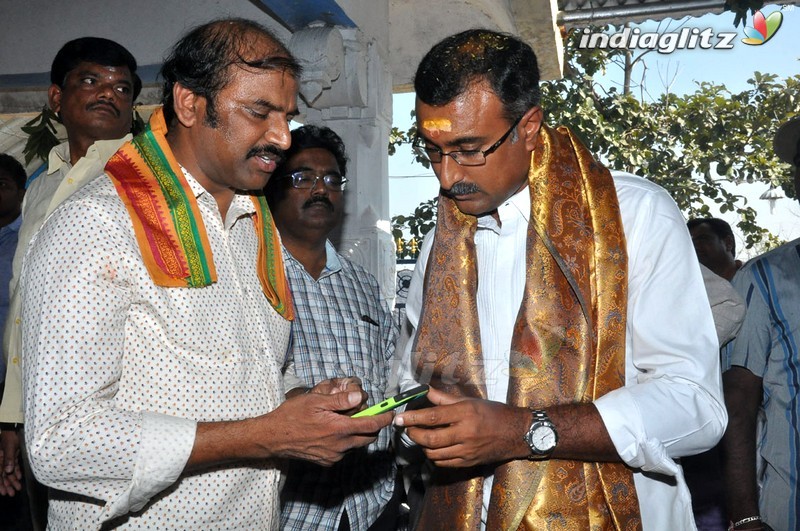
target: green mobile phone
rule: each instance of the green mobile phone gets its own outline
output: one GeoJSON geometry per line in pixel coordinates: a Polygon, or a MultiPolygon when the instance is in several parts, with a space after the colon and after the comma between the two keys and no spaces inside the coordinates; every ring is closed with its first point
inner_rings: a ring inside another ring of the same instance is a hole
{"type": "Polygon", "coordinates": [[[353,415],[352,418],[376,415],[388,411],[392,410],[412,400],[426,395],[429,389],[428,385],[422,385],[396,395],[353,415]]]}

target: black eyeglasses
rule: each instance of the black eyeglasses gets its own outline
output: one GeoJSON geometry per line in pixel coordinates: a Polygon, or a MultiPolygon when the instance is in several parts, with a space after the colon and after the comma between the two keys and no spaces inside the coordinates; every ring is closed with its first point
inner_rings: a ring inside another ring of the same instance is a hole
{"type": "Polygon", "coordinates": [[[521,115],[506,133],[495,143],[485,150],[456,150],[445,152],[434,146],[427,145],[425,140],[421,137],[417,136],[412,143],[412,147],[416,154],[425,158],[432,163],[441,163],[444,156],[449,156],[458,164],[464,166],[479,166],[486,163],[486,157],[498,149],[515,129],[522,119],[521,115]]]}
{"type": "Polygon", "coordinates": [[[323,175],[317,175],[313,170],[302,170],[291,173],[284,177],[292,180],[292,186],[297,189],[311,189],[315,187],[317,182],[321,180],[326,188],[331,191],[343,191],[348,180],[337,173],[330,173],[323,175]]]}

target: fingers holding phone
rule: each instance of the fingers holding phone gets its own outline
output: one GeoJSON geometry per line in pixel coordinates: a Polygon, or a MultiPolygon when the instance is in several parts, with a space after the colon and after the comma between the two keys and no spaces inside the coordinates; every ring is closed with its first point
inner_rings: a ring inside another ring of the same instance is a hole
{"type": "Polygon", "coordinates": [[[334,378],[322,381],[313,387],[310,391],[312,393],[330,395],[341,393],[359,393],[360,399],[356,405],[341,412],[341,414],[349,416],[362,409],[368,397],[367,393],[363,390],[361,380],[357,377],[352,377],[334,378]]]}
{"type": "Polygon", "coordinates": [[[403,428],[409,439],[422,447],[426,457],[439,467],[467,467],[500,462],[526,455],[522,436],[530,423],[530,412],[527,408],[511,406],[500,402],[457,396],[439,391],[432,390],[427,396],[433,406],[424,410],[406,411],[397,415],[394,420],[395,425],[403,428]]]}
{"type": "Polygon", "coordinates": [[[360,408],[364,399],[360,391],[324,393],[312,392],[291,398],[263,417],[266,422],[264,432],[266,439],[264,443],[269,446],[275,456],[304,459],[325,466],[329,466],[339,461],[348,450],[367,445],[375,440],[379,431],[391,423],[392,417],[391,413],[353,419],[347,414],[360,408]]]}
{"type": "Polygon", "coordinates": [[[357,413],[351,416],[355,418],[375,415],[393,410],[403,405],[422,398],[428,393],[429,389],[428,385],[422,385],[387,398],[383,401],[357,413]]]}

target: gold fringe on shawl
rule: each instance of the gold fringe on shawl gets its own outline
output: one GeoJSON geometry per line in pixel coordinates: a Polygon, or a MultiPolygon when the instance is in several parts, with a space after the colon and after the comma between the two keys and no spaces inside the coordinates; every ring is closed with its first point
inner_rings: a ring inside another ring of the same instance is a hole
{"type": "MultiPolygon", "coordinates": [[[[529,181],[532,209],[527,236],[526,283],[521,307],[512,337],[508,404],[541,408],[557,404],[586,403],[624,385],[627,288],[627,252],[615,188],[608,170],[598,164],[568,129],[542,126],[540,141],[533,153],[529,181]]],[[[486,398],[486,393],[476,299],[477,277],[474,238],[477,219],[460,212],[454,202],[440,195],[436,233],[425,276],[424,301],[414,352],[418,380],[455,395],[486,398]]],[[[516,460],[496,467],[487,524],[488,530],[527,529],[641,529],[638,501],[630,469],[621,463],[598,463],[552,459],[541,461],[516,460]]],[[[438,469],[426,496],[418,529],[475,530],[480,526],[484,469],[438,469]]]]}
{"type": "MultiPolygon", "coordinates": [[[[216,282],[217,277],[210,245],[196,199],[166,140],[167,129],[162,109],[158,108],[153,113],[145,131],[121,147],[104,168],[114,184],[130,215],[143,260],[154,283],[164,287],[204,287],[216,282]]],[[[285,273],[277,230],[264,197],[251,196],[256,212],[254,222],[258,237],[257,273],[264,293],[275,310],[288,320],[294,319],[290,289],[285,273]]]]}

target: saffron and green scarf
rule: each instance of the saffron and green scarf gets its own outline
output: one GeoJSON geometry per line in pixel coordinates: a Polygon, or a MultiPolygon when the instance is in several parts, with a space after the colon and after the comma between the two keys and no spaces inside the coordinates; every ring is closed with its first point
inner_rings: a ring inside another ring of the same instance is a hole
{"type": "MultiPolygon", "coordinates": [[[[627,290],[627,251],[615,188],[610,174],[566,128],[552,129],[543,125],[528,176],[531,205],[526,252],[526,285],[511,341],[508,405],[542,408],[557,404],[588,403],[624,385],[627,290]]],[[[461,213],[451,199],[440,196],[435,238],[425,274],[424,299],[414,352],[417,374],[432,374],[431,385],[454,395],[487,398],[476,297],[478,279],[474,239],[478,218],[461,213]]],[[[491,530],[592,529],[641,529],[641,520],[632,471],[623,464],[552,459],[535,461],[516,460],[496,466],[486,527],[491,530]]],[[[466,469],[438,469],[426,494],[418,529],[476,530],[480,528],[484,468],[466,469]]]]}
{"type": "MultiPolygon", "coordinates": [[[[166,140],[167,129],[162,109],[158,108],[154,111],[144,132],[122,146],[106,165],[105,170],[112,180],[129,213],[144,262],[154,283],[163,287],[200,288],[216,282],[217,275],[207,234],[196,198],[166,140]]],[[[294,315],[289,285],[286,278],[277,230],[264,197],[252,195],[255,211],[254,222],[259,241],[258,247],[257,272],[263,291],[273,308],[287,320],[292,320],[294,315]]]]}

